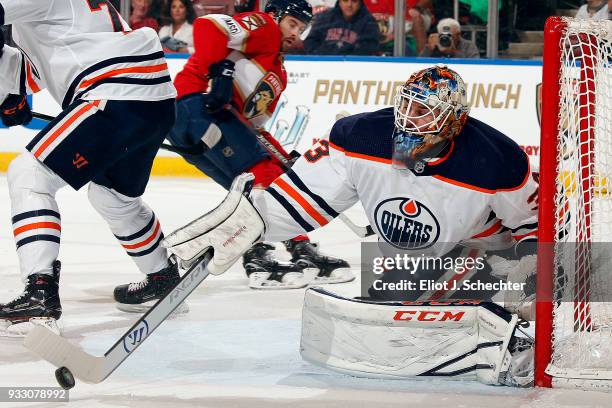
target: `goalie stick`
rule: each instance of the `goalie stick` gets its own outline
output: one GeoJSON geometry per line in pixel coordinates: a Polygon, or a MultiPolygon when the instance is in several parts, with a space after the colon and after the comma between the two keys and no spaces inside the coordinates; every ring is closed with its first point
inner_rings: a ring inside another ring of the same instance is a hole
{"type": "MultiPolygon", "coordinates": [[[[175,146],[165,143],[160,144],[160,149],[180,154],[193,155],[200,155],[207,151],[208,147],[204,143],[200,142],[199,143],[186,147],[175,146]]],[[[56,119],[55,117],[37,112],[32,112],[33,119],[35,118],[50,122],[56,119]]]]}
{"type": "Polygon", "coordinates": [[[94,356],[43,326],[35,325],[23,342],[25,346],[40,357],[58,367],[56,371],[56,377],[63,388],[68,389],[74,386],[73,376],[87,383],[100,383],[119,367],[151,334],[198,286],[209,274],[207,266],[212,256],[210,249],[182,276],[178,284],[132,325],[103,356],[94,356]],[[69,375],[69,380],[65,381],[67,368],[69,375]]]}

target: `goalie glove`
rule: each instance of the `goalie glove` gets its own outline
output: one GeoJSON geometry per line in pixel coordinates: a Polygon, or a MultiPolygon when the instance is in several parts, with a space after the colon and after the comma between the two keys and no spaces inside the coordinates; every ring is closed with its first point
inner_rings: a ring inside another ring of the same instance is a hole
{"type": "Polygon", "coordinates": [[[224,106],[230,102],[233,94],[233,80],[235,69],[235,63],[227,58],[209,66],[209,72],[207,76],[210,82],[210,88],[209,92],[204,94],[204,109],[205,113],[214,113],[220,111],[224,106]]]}
{"type": "Polygon", "coordinates": [[[3,124],[8,127],[20,125],[27,125],[32,119],[32,112],[25,95],[9,94],[0,106],[0,114],[3,124]]]}
{"type": "Polygon", "coordinates": [[[162,246],[178,257],[183,267],[187,268],[199,260],[202,255],[212,249],[214,254],[207,266],[211,274],[217,275],[226,271],[245,252],[260,239],[265,231],[265,225],[257,210],[247,197],[252,187],[254,176],[250,173],[243,173],[234,180],[228,194],[223,202],[211,211],[170,234],[162,242],[162,246]]]}

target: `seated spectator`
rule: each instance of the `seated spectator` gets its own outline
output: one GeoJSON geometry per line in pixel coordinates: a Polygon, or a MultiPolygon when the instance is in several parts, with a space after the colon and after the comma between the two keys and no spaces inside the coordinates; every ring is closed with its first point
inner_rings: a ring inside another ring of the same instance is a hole
{"type": "Polygon", "coordinates": [[[606,0],[586,0],[586,4],[583,5],[579,8],[575,17],[578,19],[601,20],[605,20],[609,19],[609,2],[606,0]]]}
{"type": "MultiPolygon", "coordinates": [[[[433,16],[432,11],[433,9],[431,0],[406,0],[405,13],[406,55],[417,55],[421,52],[425,45],[427,37],[426,33],[429,29],[431,25],[433,16]]],[[[381,49],[384,54],[392,55],[394,47],[394,24],[395,0],[364,0],[368,9],[378,23],[381,34],[381,49]]]]}
{"type": "Polygon", "coordinates": [[[148,27],[152,28],[156,31],[160,30],[159,29],[159,25],[156,19],[150,16],[149,13],[152,1],[153,0],[131,0],[132,7],[132,11],[129,19],[129,23],[130,27],[134,30],[144,27],[148,27]]]}
{"type": "Polygon", "coordinates": [[[440,21],[437,26],[437,33],[431,34],[428,39],[428,43],[420,54],[420,56],[427,57],[460,58],[480,58],[480,54],[476,45],[470,41],[462,38],[460,25],[455,19],[449,18],[445,18],[440,21]]]}
{"type": "Polygon", "coordinates": [[[166,14],[170,16],[171,23],[162,27],[158,33],[165,52],[194,53],[193,34],[193,28],[192,24],[195,17],[195,12],[190,0],[172,0],[165,11],[166,14]]]}
{"type": "Polygon", "coordinates": [[[311,31],[304,42],[304,49],[308,54],[329,55],[377,55],[379,46],[379,32],[378,25],[361,0],[338,0],[335,7],[315,15],[311,31]]]}

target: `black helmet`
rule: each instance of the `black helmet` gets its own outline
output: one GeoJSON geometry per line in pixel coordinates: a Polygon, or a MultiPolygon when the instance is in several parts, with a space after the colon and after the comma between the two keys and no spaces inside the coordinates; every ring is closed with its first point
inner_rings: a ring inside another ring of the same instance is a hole
{"type": "Polygon", "coordinates": [[[308,25],[311,22],[313,14],[311,5],[305,0],[268,0],[264,10],[267,13],[274,13],[276,21],[279,22],[287,14],[294,17],[308,25]]]}

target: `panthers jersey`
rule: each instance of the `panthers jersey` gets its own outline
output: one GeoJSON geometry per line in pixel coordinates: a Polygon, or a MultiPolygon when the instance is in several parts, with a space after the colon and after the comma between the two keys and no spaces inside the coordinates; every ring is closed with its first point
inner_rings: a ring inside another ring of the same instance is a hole
{"type": "Polygon", "coordinates": [[[57,0],[51,1],[29,0],[0,0],[1,12],[4,20],[1,24],[12,24],[13,39],[19,48],[5,47],[0,63],[0,92],[17,94],[34,93],[46,88],[57,102],[65,108],[75,99],[92,100],[96,99],[152,101],[172,98],[176,95],[158,37],[154,30],[147,28],[132,31],[108,0],[57,0]]]}
{"type": "Polygon", "coordinates": [[[471,117],[462,130],[440,157],[414,170],[397,170],[391,164],[394,124],[393,108],[387,108],[379,111],[351,116],[340,120],[333,127],[329,141],[323,140],[302,156],[288,172],[275,180],[267,190],[255,193],[255,204],[267,222],[266,240],[279,241],[324,226],[341,212],[361,201],[370,223],[380,240],[403,250],[419,250],[434,256],[444,255],[458,244],[480,249],[506,249],[518,241],[534,239],[537,233],[537,183],[526,155],[514,141],[491,127],[471,117]]]}
{"type": "Polygon", "coordinates": [[[232,53],[239,52],[244,56],[236,61],[234,80],[234,91],[232,102],[238,110],[256,127],[263,126],[273,111],[280,95],[286,87],[287,77],[280,51],[281,45],[281,33],[277,23],[268,14],[259,12],[248,12],[230,16],[218,14],[213,14],[197,18],[194,23],[194,41],[195,53],[190,57],[185,66],[175,79],[179,99],[189,94],[206,92],[208,87],[207,73],[210,65],[226,58],[232,53]]]}

